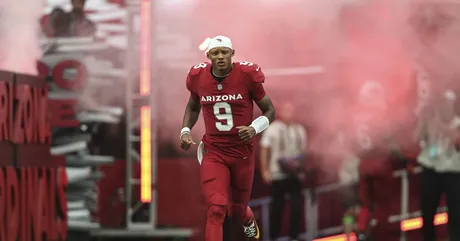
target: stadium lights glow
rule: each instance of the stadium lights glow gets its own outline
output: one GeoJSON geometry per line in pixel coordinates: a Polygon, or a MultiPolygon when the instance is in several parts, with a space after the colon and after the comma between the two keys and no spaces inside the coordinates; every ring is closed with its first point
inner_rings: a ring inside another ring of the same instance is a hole
{"type": "MultiPolygon", "coordinates": [[[[140,142],[141,150],[141,172],[140,177],[141,181],[140,186],[141,190],[141,202],[146,203],[150,203],[152,199],[151,180],[152,182],[151,149],[151,106],[142,106],[140,112],[141,144],[140,142]]],[[[150,26],[151,22],[151,8],[152,0],[142,0],[141,5],[140,42],[140,85],[140,94],[143,96],[150,96],[151,67],[151,30],[150,26]]]]}
{"type": "Polygon", "coordinates": [[[346,234],[343,234],[331,236],[317,239],[312,240],[315,241],[355,241],[357,240],[355,234],[353,233],[351,233],[349,239],[346,234]]]}
{"type": "Polygon", "coordinates": [[[141,181],[141,202],[146,203],[150,202],[152,200],[151,185],[152,178],[151,159],[151,106],[142,106],[141,109],[141,168],[141,175],[140,173],[141,181]]]}
{"type": "Polygon", "coordinates": [[[147,97],[150,93],[151,61],[151,30],[150,26],[151,22],[151,8],[152,0],[142,0],[141,4],[140,29],[140,94],[147,97]]]}
{"type": "MultiPolygon", "coordinates": [[[[405,232],[419,229],[423,227],[423,221],[421,217],[416,217],[418,218],[415,218],[404,220],[400,222],[400,227],[402,232],[405,232]]],[[[345,234],[338,234],[340,235],[336,235],[317,239],[314,239],[314,241],[356,241],[356,237],[355,234],[351,234],[349,239],[347,239],[347,235],[345,234]]],[[[448,214],[446,213],[440,213],[435,216],[434,222],[435,226],[443,225],[448,223],[448,214]]]]}
{"type": "MultiPolygon", "coordinates": [[[[403,232],[415,230],[419,229],[423,227],[423,221],[421,217],[405,220],[403,220],[400,225],[401,229],[403,232]]],[[[435,216],[434,223],[436,226],[443,225],[448,223],[448,217],[447,213],[440,213],[435,216]]]]}

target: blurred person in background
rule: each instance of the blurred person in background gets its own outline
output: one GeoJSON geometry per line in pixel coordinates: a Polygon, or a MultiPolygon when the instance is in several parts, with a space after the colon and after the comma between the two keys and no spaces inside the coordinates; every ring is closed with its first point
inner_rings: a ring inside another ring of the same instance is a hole
{"type": "Polygon", "coordinates": [[[341,195],[343,204],[345,211],[342,221],[343,228],[345,233],[349,235],[354,231],[356,215],[359,208],[358,184],[359,178],[359,171],[358,169],[360,160],[358,156],[350,152],[346,151],[344,154],[344,157],[341,168],[339,171],[339,181],[342,186],[341,191],[341,195]]]}
{"type": "MultiPolygon", "coordinates": [[[[406,121],[406,101],[400,96],[406,96],[412,93],[411,69],[413,64],[402,44],[387,32],[387,19],[392,18],[392,12],[383,1],[367,1],[362,4],[350,5],[342,9],[340,27],[348,41],[341,66],[342,78],[353,87],[349,94],[349,103],[346,111],[347,115],[344,121],[347,127],[343,129],[347,134],[349,151],[358,158],[358,185],[359,209],[356,216],[356,231],[358,240],[368,240],[385,241],[389,240],[387,210],[391,210],[393,203],[388,202],[388,197],[395,193],[388,184],[394,181],[392,173],[398,166],[402,166],[402,157],[398,151],[400,134],[399,126],[406,121]],[[378,221],[376,225],[370,221],[374,220],[378,221]]],[[[350,218],[343,219],[345,227],[350,228],[349,222],[354,221],[350,218]]]]}
{"type": "Polygon", "coordinates": [[[40,21],[42,28],[42,32],[48,37],[90,37],[94,36],[96,29],[95,24],[85,16],[84,7],[86,0],[71,0],[72,8],[70,12],[66,13],[63,9],[58,7],[53,9],[49,16],[43,16],[40,21]]]}
{"type": "Polygon", "coordinates": [[[285,195],[289,193],[291,206],[290,215],[290,228],[289,235],[291,240],[297,240],[299,234],[300,228],[302,189],[302,181],[304,177],[305,163],[305,158],[307,143],[307,135],[304,127],[293,120],[295,110],[292,103],[286,102],[277,111],[278,117],[263,134],[261,140],[261,144],[260,162],[263,181],[272,186],[272,210],[270,218],[270,226],[271,240],[275,240],[280,237],[282,216],[285,205],[285,195]]]}
{"type": "Polygon", "coordinates": [[[416,160],[422,166],[420,198],[420,206],[422,213],[423,224],[422,231],[423,241],[432,241],[437,240],[434,223],[435,218],[442,194],[445,194],[448,214],[448,232],[449,240],[453,241],[460,240],[460,158],[459,154],[460,120],[458,109],[458,93],[445,87],[446,85],[456,87],[458,72],[457,61],[453,58],[457,57],[458,44],[458,3],[454,1],[416,1],[414,10],[410,19],[416,37],[421,43],[421,50],[417,54],[417,63],[424,68],[419,68],[419,98],[418,125],[416,132],[416,140],[420,142],[421,151],[416,160]]]}
{"type": "Polygon", "coordinates": [[[418,163],[423,167],[421,187],[421,207],[423,222],[422,233],[424,241],[437,241],[435,231],[434,220],[440,200],[442,194],[445,193],[446,197],[449,221],[448,224],[448,233],[451,241],[460,240],[460,156],[459,152],[460,122],[460,117],[456,112],[456,95],[453,91],[449,90],[444,92],[439,105],[434,108],[427,106],[425,112],[419,120],[419,127],[417,131],[422,149],[417,159],[418,163]]]}
{"type": "Polygon", "coordinates": [[[357,241],[384,241],[389,240],[387,211],[391,210],[393,203],[388,202],[388,198],[394,194],[391,183],[395,181],[392,174],[394,170],[398,169],[406,163],[405,158],[395,143],[388,139],[379,140],[378,138],[369,149],[358,152],[359,163],[358,168],[359,179],[358,184],[359,205],[357,206],[356,225],[357,241]],[[372,223],[374,218],[378,223],[372,223]]]}
{"type": "Polygon", "coordinates": [[[71,0],[72,5],[72,9],[70,13],[69,14],[71,21],[69,27],[70,34],[73,36],[78,36],[83,37],[94,36],[96,29],[95,24],[85,16],[84,9],[85,4],[86,0],[71,0]]]}
{"type": "Polygon", "coordinates": [[[198,159],[201,164],[200,170],[202,187],[208,206],[205,236],[205,241],[223,241],[223,224],[227,211],[231,220],[236,223],[233,227],[242,227],[248,240],[259,240],[260,234],[253,212],[248,206],[254,177],[255,159],[253,148],[253,137],[265,130],[273,120],[275,112],[273,105],[263,86],[265,77],[260,67],[254,63],[246,62],[231,62],[235,53],[230,38],[223,36],[217,36],[212,39],[208,38],[201,46],[211,63],[201,63],[191,68],[186,79],[186,86],[190,93],[190,97],[186,107],[180,137],[182,149],[186,151],[195,143],[192,138],[191,130],[196,123],[202,108],[206,131],[198,148],[198,159]],[[253,105],[254,101],[262,112],[262,116],[253,120],[253,105]]]}
{"type": "Polygon", "coordinates": [[[68,37],[72,34],[70,34],[70,28],[69,30],[71,20],[70,17],[63,9],[59,8],[54,8],[56,9],[53,9],[47,20],[44,24],[42,29],[45,35],[49,37],[68,37]]]}

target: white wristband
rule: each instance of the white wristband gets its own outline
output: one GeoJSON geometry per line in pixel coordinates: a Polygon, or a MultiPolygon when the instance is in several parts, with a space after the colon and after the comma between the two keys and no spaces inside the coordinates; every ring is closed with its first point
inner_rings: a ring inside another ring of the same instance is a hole
{"type": "Polygon", "coordinates": [[[252,126],[255,130],[257,135],[263,131],[268,127],[270,123],[267,117],[265,116],[260,116],[254,120],[250,125],[251,128],[252,126]]]}
{"type": "Polygon", "coordinates": [[[181,129],[180,139],[182,139],[182,136],[186,134],[190,134],[191,133],[191,129],[187,127],[185,127],[181,129]]]}

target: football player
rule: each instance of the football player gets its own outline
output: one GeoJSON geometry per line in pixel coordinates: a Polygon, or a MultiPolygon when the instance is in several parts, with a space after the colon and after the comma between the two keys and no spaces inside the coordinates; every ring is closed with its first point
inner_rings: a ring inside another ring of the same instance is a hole
{"type": "Polygon", "coordinates": [[[232,221],[243,226],[246,237],[250,240],[259,240],[260,232],[251,209],[248,207],[253,181],[255,162],[253,146],[253,137],[265,130],[274,119],[275,112],[272,102],[266,93],[263,85],[265,77],[260,67],[252,62],[231,62],[235,53],[230,38],[223,36],[216,36],[205,43],[207,57],[211,63],[201,63],[191,68],[186,78],[186,86],[190,93],[190,97],[186,107],[180,136],[181,146],[184,150],[188,150],[194,142],[191,134],[191,130],[198,119],[200,110],[203,110],[203,117],[206,131],[198,148],[198,158],[201,164],[200,174],[202,186],[208,206],[205,241],[222,241],[222,227],[227,211],[232,221]],[[253,119],[253,102],[262,110],[262,115],[253,119]]]}

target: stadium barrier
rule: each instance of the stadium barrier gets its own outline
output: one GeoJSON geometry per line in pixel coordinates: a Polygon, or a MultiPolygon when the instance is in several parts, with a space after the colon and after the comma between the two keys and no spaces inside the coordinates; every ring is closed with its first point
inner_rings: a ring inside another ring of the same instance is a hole
{"type": "MultiPolygon", "coordinates": [[[[320,209],[317,202],[313,202],[310,190],[306,188],[303,192],[304,200],[304,216],[305,232],[300,235],[300,239],[319,241],[348,241],[347,235],[343,234],[343,229],[342,225],[329,227],[321,229],[318,228],[318,217],[320,209]]],[[[400,236],[398,240],[403,241],[407,241],[407,232],[419,229],[423,226],[420,211],[412,212],[409,211],[409,204],[410,198],[409,191],[409,173],[405,170],[398,170],[393,172],[393,178],[400,178],[401,191],[400,198],[400,213],[388,216],[388,223],[400,223],[400,236]]],[[[260,225],[261,227],[263,240],[268,240],[269,234],[269,225],[270,206],[271,200],[269,196],[257,199],[251,200],[250,206],[261,211],[260,225]]],[[[316,194],[319,195],[337,191],[348,186],[337,183],[316,188],[316,194]]],[[[448,218],[446,211],[446,207],[440,207],[434,221],[437,226],[447,224],[448,218]]],[[[418,167],[413,170],[414,175],[421,173],[421,168],[418,167]]],[[[352,234],[349,240],[355,240],[356,237],[352,234]]],[[[284,237],[280,240],[289,240],[288,237],[284,237]]],[[[373,220],[373,225],[377,225],[376,220],[373,220]]],[[[286,196],[287,200],[290,197],[286,196]]]]}

